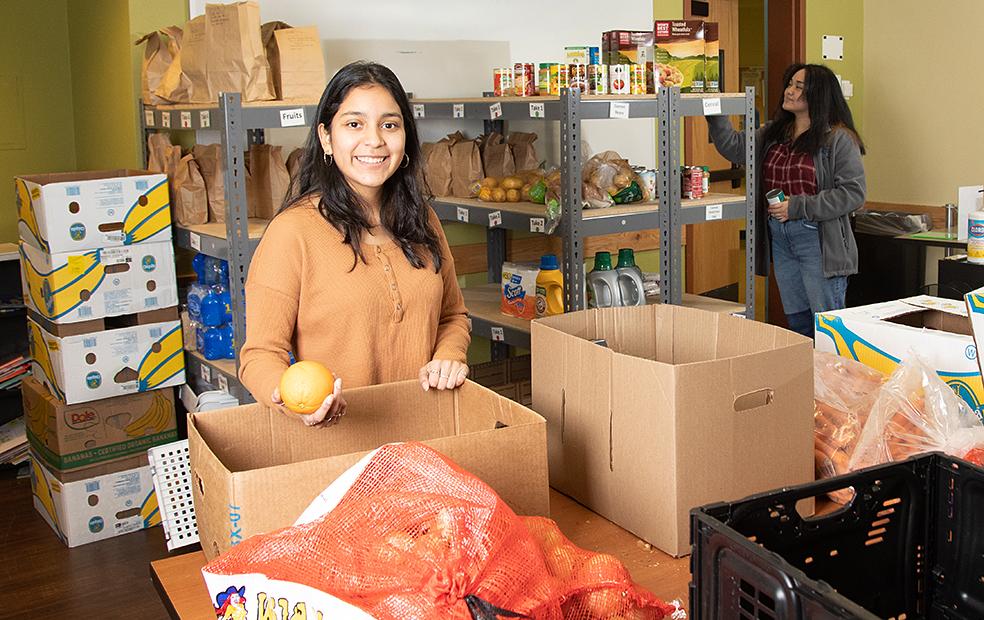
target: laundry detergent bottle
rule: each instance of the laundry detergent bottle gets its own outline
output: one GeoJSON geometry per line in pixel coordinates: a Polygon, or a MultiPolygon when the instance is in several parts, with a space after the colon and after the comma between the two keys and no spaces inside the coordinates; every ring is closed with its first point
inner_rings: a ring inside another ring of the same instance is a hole
{"type": "Polygon", "coordinates": [[[621,248],[619,252],[618,262],[616,268],[618,287],[622,306],[628,306],[646,305],[641,269],[635,263],[633,250],[628,248],[621,248]]]}
{"type": "Polygon", "coordinates": [[[563,275],[559,268],[557,257],[554,253],[541,256],[540,271],[536,281],[536,317],[543,317],[564,313],[563,275]]]}
{"type": "Polygon", "coordinates": [[[621,305],[618,283],[618,275],[612,267],[611,253],[607,252],[597,252],[595,256],[594,267],[587,275],[587,289],[589,300],[589,307],[605,308],[621,305]]]}

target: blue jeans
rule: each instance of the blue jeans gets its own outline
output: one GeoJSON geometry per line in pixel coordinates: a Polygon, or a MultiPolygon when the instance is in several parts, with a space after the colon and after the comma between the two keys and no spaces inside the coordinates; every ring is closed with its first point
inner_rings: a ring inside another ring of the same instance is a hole
{"type": "Polygon", "coordinates": [[[801,219],[782,222],[770,217],[768,222],[771,241],[772,259],[783,308],[790,329],[811,338],[814,336],[814,313],[844,308],[847,285],[847,276],[824,277],[819,230],[816,223],[801,219]]]}

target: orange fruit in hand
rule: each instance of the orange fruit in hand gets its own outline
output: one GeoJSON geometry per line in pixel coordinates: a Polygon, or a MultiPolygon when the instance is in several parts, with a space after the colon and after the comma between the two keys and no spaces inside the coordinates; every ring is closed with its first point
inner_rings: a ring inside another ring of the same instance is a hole
{"type": "Polygon", "coordinates": [[[316,412],[328,395],[333,393],[335,377],[324,365],[315,361],[299,361],[290,366],[282,375],[279,385],[280,398],[288,409],[299,414],[308,414],[316,412]]]}

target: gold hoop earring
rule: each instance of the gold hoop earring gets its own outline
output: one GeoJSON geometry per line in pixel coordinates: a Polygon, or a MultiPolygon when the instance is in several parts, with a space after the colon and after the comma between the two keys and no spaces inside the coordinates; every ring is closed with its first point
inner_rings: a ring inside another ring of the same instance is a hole
{"type": "Polygon", "coordinates": [[[323,155],[323,159],[326,166],[331,166],[333,163],[333,155],[330,154],[326,152],[323,155]]]}
{"type": "Polygon", "coordinates": [[[408,167],[410,163],[410,159],[408,154],[405,153],[404,157],[404,161],[400,167],[404,169],[408,167]]]}

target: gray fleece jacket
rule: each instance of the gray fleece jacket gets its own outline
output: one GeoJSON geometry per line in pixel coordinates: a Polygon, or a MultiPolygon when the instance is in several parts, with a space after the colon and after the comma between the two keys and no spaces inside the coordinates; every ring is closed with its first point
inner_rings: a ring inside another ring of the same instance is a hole
{"type": "MultiPolygon", "coordinates": [[[[789,197],[788,215],[790,220],[803,219],[817,223],[820,235],[824,277],[856,274],[858,270],[858,251],[848,215],[864,205],[866,192],[866,183],[859,145],[848,130],[835,129],[830,132],[824,145],[813,157],[817,178],[818,194],[789,197]]],[[[764,156],[775,143],[763,144],[765,125],[757,130],[755,138],[755,194],[759,209],[755,227],[756,271],[757,275],[768,275],[771,256],[767,224],[765,192],[761,185],[764,156]]],[[[735,130],[726,116],[708,116],[707,120],[712,141],[721,155],[738,165],[745,164],[745,134],[735,130]]]]}

